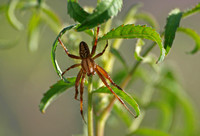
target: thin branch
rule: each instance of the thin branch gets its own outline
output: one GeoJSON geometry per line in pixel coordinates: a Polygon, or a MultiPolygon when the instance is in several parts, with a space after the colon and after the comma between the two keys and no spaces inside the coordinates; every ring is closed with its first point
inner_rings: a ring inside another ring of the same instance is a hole
{"type": "Polygon", "coordinates": [[[92,80],[92,76],[89,76],[88,79],[88,136],[93,136],[94,135],[93,132],[94,134],[93,127],[93,113],[92,98],[92,87],[93,89],[92,80]]]}

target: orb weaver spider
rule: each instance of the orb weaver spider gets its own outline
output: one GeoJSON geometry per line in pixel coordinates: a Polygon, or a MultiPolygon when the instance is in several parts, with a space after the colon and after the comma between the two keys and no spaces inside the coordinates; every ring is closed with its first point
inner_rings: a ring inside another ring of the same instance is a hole
{"type": "Polygon", "coordinates": [[[77,59],[81,60],[81,63],[72,65],[63,72],[61,76],[63,77],[64,74],[71,69],[81,66],[81,68],[77,76],[75,83],[75,99],[78,100],[77,98],[78,94],[78,87],[80,82],[80,111],[80,112],[83,119],[85,122],[83,114],[83,96],[85,77],[87,73],[87,76],[91,76],[95,74],[96,73],[105,85],[111,92],[120,102],[131,114],[135,116],[116,93],[115,93],[107,82],[106,79],[108,79],[111,83],[113,85],[119,89],[126,93],[123,89],[116,84],[114,82],[105,70],[97,64],[96,64],[94,60],[99,57],[103,55],[105,51],[108,46],[108,41],[102,52],[94,56],[96,50],[98,38],[99,31],[99,27],[97,27],[97,32],[94,43],[91,53],[88,46],[84,41],[80,42],[79,49],[79,55],[81,56],[75,56],[77,55],[70,54],[66,47],[64,45],[60,38],[58,38],[58,40],[61,45],[64,49],[66,53],[70,58],[77,59]],[[81,84],[80,81],[80,79],[81,80],[81,84]]]}

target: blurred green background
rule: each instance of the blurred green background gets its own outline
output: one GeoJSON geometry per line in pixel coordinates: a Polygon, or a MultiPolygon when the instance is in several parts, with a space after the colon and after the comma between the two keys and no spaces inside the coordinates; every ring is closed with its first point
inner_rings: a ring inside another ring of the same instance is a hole
{"type": "MultiPolygon", "coordinates": [[[[50,85],[54,84],[59,79],[53,67],[51,60],[51,48],[55,38],[56,38],[56,34],[51,31],[49,27],[43,26],[41,31],[41,35],[38,50],[34,52],[29,52],[27,45],[27,30],[19,32],[13,29],[8,23],[4,15],[0,14],[0,39],[6,39],[10,41],[17,39],[20,39],[16,45],[9,49],[0,49],[0,136],[39,136],[43,135],[54,136],[56,135],[63,136],[82,133],[84,124],[79,113],[79,102],[74,100],[74,88],[72,88],[63,95],[49,107],[44,115],[40,113],[38,106],[42,97],[43,93],[47,91],[50,85]]],[[[186,52],[192,50],[194,46],[194,42],[187,36],[181,33],[177,33],[173,47],[169,54],[164,61],[165,64],[173,65],[176,69],[182,84],[198,111],[200,110],[200,90],[199,92],[200,84],[199,76],[200,78],[200,62],[199,60],[200,56],[199,52],[193,55],[186,54],[186,52]]],[[[161,31],[164,27],[168,13],[173,9],[177,7],[183,10],[193,7],[200,1],[197,0],[124,0],[123,7],[117,18],[120,20],[125,16],[129,8],[134,4],[140,2],[145,5],[140,9],[154,15],[160,25],[161,31]]],[[[67,13],[67,0],[61,0],[57,1],[53,0],[49,0],[45,2],[59,15],[63,23],[70,24],[74,23],[67,13]]],[[[185,26],[193,29],[200,33],[200,28],[199,24],[200,20],[200,14],[197,14],[181,21],[181,26],[185,26]]],[[[123,43],[128,46],[122,46],[121,49],[122,54],[129,64],[133,64],[135,60],[133,54],[132,40],[128,40],[123,43]]],[[[58,48],[59,55],[61,66],[63,69],[73,64],[73,61],[69,59],[62,49],[58,48]]],[[[106,135],[116,134],[116,136],[120,136],[125,126],[113,126],[113,128],[106,128],[106,135]],[[112,132],[114,128],[116,131],[112,132]]],[[[90,6],[95,7],[97,1],[93,0],[79,0],[82,6],[90,6]]],[[[18,19],[27,25],[29,14],[17,14],[18,19]]],[[[77,69],[67,74],[70,76],[75,76],[78,70],[77,69]]],[[[155,118],[147,118],[145,122],[148,124],[155,118]]],[[[1,0],[0,4],[5,4],[7,0],[1,0]]],[[[156,54],[159,54],[157,48],[155,48],[156,54]]],[[[118,68],[114,68],[114,72],[117,72],[118,68]]]]}

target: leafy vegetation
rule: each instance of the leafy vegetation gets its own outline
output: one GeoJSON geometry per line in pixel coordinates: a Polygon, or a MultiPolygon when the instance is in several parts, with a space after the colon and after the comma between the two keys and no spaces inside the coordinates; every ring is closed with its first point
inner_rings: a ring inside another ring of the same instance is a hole
{"type": "MultiPolygon", "coordinates": [[[[61,22],[59,18],[45,2],[41,0],[35,1],[27,1],[11,0],[8,4],[0,6],[0,12],[5,12],[8,20],[12,27],[20,31],[24,29],[28,29],[28,46],[31,51],[36,51],[38,46],[40,34],[40,29],[42,25],[48,25],[51,30],[57,34],[53,44],[51,54],[53,66],[61,80],[51,86],[49,90],[44,95],[39,105],[40,111],[44,113],[49,105],[66,91],[75,85],[76,77],[68,78],[63,78],[61,69],[56,58],[56,49],[58,45],[58,39],[63,37],[67,33],[65,44],[69,45],[71,35],[77,37],[85,32],[93,40],[95,36],[96,27],[100,26],[101,32],[101,36],[97,38],[100,45],[105,41],[109,40],[109,46],[106,52],[100,61],[103,67],[111,74],[114,66],[114,61],[120,61],[123,66],[120,71],[112,75],[114,81],[125,90],[133,90],[131,87],[136,81],[141,80],[144,87],[139,90],[143,93],[139,97],[132,91],[126,93],[114,87],[113,88],[114,92],[121,98],[129,104],[130,108],[135,111],[136,119],[129,114],[119,103],[115,102],[116,99],[105,86],[102,86],[99,79],[89,79],[88,88],[88,100],[91,104],[87,107],[91,113],[88,113],[88,136],[94,135],[93,124],[94,120],[90,120],[90,115],[94,115],[96,124],[95,136],[104,136],[104,129],[109,118],[120,118],[117,122],[123,121],[127,129],[127,136],[137,135],[152,136],[165,136],[174,135],[191,136],[198,135],[198,124],[196,124],[196,111],[178,79],[174,69],[164,64],[158,65],[164,61],[165,56],[169,55],[169,51],[173,49],[173,43],[176,38],[177,32],[183,32],[192,38],[195,42],[195,48],[189,53],[194,54],[200,50],[200,35],[190,28],[181,27],[181,21],[185,18],[191,16],[200,11],[200,3],[193,8],[183,11],[177,8],[171,11],[166,20],[166,24],[162,32],[158,32],[158,23],[150,13],[139,12],[141,4],[133,5],[123,20],[121,25],[111,28],[113,17],[116,17],[122,8],[123,0],[98,0],[96,8],[94,8],[92,13],[87,12],[83,6],[79,5],[78,0],[67,0],[68,15],[76,22],[74,24],[67,26],[60,31],[61,26],[61,22]],[[133,66],[127,65],[126,60],[121,54],[119,48],[121,45],[122,41],[128,39],[137,39],[134,55],[129,57],[135,58],[135,62],[133,66]],[[158,113],[157,123],[154,129],[151,125],[144,128],[141,124],[148,115],[147,111],[151,109],[156,109],[158,113]],[[31,12],[31,17],[27,26],[20,22],[15,15],[15,10],[24,10],[31,12]],[[160,50],[160,55],[157,60],[150,52],[157,44],[160,50]],[[181,109],[182,122],[174,122],[174,119],[177,114],[177,106],[181,109]],[[181,124],[181,130],[172,129],[177,123],[181,124]],[[142,20],[148,24],[143,25],[136,25],[138,20],[142,20]],[[146,63],[150,68],[137,67],[143,64],[141,63],[146,63]],[[146,46],[146,40],[151,40],[150,44],[146,46]],[[106,102],[101,99],[106,96],[106,102]],[[94,101],[95,98],[101,101],[94,101]],[[110,113],[114,110],[114,114],[110,113]]],[[[9,47],[14,43],[0,40],[0,48],[9,47]]],[[[71,46],[76,46],[72,44],[71,46]]]]}

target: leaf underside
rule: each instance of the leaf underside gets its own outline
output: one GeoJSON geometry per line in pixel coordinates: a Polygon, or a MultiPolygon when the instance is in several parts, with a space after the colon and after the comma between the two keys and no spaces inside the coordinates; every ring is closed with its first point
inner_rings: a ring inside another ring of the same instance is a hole
{"type": "Polygon", "coordinates": [[[160,55],[157,62],[161,62],[164,59],[165,55],[165,49],[163,47],[162,41],[160,35],[153,28],[145,26],[144,24],[143,26],[139,25],[130,24],[126,25],[122,25],[118,27],[115,29],[113,29],[102,37],[99,38],[99,41],[103,40],[119,38],[128,39],[136,38],[147,39],[151,40],[157,43],[160,49],[160,55]]]}
{"type": "Polygon", "coordinates": [[[64,33],[69,30],[73,28],[75,28],[73,27],[77,25],[70,25],[72,26],[65,27],[59,34],[53,44],[52,48],[51,57],[53,65],[56,71],[60,78],[62,78],[61,74],[62,76],[62,71],[61,71],[59,66],[58,65],[56,60],[55,57],[56,48],[58,44],[58,38],[61,38],[64,33]]]}
{"type": "Polygon", "coordinates": [[[78,3],[77,0],[68,0],[68,6],[67,4],[68,14],[71,15],[69,16],[75,20],[73,21],[79,21],[77,22],[82,23],[90,14],[85,11],[78,3]]]}
{"type": "MultiPolygon", "coordinates": [[[[140,112],[139,106],[138,105],[136,101],[129,95],[121,90],[120,90],[117,88],[112,88],[115,93],[123,100],[124,100],[135,110],[136,116],[136,117],[139,116],[140,112]]],[[[94,93],[108,93],[112,94],[108,88],[106,87],[101,87],[96,90],[92,92],[94,93]]]]}
{"type": "Polygon", "coordinates": [[[101,1],[94,10],[93,13],[87,16],[84,21],[80,20],[82,21],[80,25],[77,27],[77,31],[81,31],[92,28],[101,24],[105,22],[109,19],[117,15],[120,10],[121,10],[123,1],[121,0],[103,0],[105,1],[101,1]]]}
{"type": "Polygon", "coordinates": [[[41,112],[44,113],[45,113],[45,111],[50,104],[55,100],[68,89],[71,87],[73,87],[75,85],[76,77],[71,77],[73,78],[69,78],[65,79],[69,82],[62,81],[64,80],[59,80],[57,83],[50,87],[50,88],[44,95],[40,103],[39,107],[41,112]]]}

